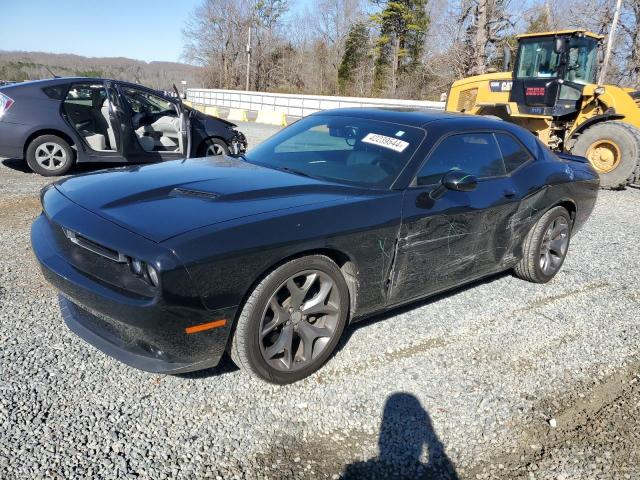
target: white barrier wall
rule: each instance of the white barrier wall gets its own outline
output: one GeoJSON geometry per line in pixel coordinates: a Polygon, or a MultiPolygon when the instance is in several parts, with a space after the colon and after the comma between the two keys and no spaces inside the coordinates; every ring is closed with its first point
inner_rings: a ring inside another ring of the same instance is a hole
{"type": "Polygon", "coordinates": [[[230,90],[188,88],[187,93],[187,99],[195,104],[251,110],[275,111],[283,112],[287,115],[296,116],[305,116],[318,111],[336,108],[359,107],[405,107],[435,109],[440,110],[444,109],[444,102],[354,97],[343,97],[291,94],[270,93],[230,90]]]}

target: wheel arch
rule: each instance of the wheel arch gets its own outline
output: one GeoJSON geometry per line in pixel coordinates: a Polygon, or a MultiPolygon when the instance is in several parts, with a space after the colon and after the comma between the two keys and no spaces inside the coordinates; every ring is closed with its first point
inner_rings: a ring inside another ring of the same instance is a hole
{"type": "Polygon", "coordinates": [[[222,137],[217,135],[209,135],[201,139],[196,149],[196,154],[199,154],[205,146],[207,141],[210,140],[218,140],[224,143],[230,149],[229,143],[222,137]]]}
{"type": "MultiPolygon", "coordinates": [[[[31,133],[26,139],[23,146],[23,157],[26,158],[26,152],[29,146],[37,137],[45,135],[54,135],[59,137],[66,141],[72,147],[77,146],[75,140],[68,134],[61,130],[53,128],[47,128],[43,129],[39,129],[31,133]]],[[[77,156],[77,150],[76,153],[77,156]]]]}
{"type": "Polygon", "coordinates": [[[251,293],[262,280],[278,267],[298,258],[315,255],[322,255],[327,257],[333,261],[338,266],[342,273],[348,288],[349,294],[349,319],[353,318],[353,314],[355,311],[358,291],[357,272],[358,272],[356,263],[353,258],[344,252],[336,248],[330,247],[320,247],[301,251],[287,256],[275,262],[263,270],[260,274],[256,276],[243,296],[233,320],[233,324],[227,342],[227,349],[229,349],[234,335],[237,322],[244,306],[251,293]]]}
{"type": "Polygon", "coordinates": [[[577,204],[572,200],[567,198],[559,201],[554,204],[549,208],[545,212],[559,206],[565,208],[569,213],[572,223],[574,222],[577,214],[577,204]]]}
{"type": "Polygon", "coordinates": [[[612,113],[597,115],[588,119],[584,122],[577,126],[573,131],[569,140],[575,140],[579,134],[583,133],[587,129],[592,126],[596,124],[602,123],[607,121],[620,120],[625,118],[625,116],[620,114],[612,113]]]}

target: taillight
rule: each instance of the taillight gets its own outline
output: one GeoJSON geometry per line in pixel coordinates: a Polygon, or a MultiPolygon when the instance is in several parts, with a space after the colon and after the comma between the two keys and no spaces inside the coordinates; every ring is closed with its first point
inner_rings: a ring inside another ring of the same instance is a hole
{"type": "Polygon", "coordinates": [[[1,119],[7,110],[14,104],[14,100],[2,93],[0,93],[0,119],[1,119]]]}

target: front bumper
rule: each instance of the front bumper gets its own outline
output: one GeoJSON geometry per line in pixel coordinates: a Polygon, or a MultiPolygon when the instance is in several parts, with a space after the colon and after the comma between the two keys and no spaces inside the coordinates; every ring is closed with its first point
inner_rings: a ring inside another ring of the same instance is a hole
{"type": "Polygon", "coordinates": [[[72,203],[52,188],[56,204],[52,217],[43,214],[34,221],[31,234],[33,250],[45,277],[61,293],[60,304],[64,321],[73,332],[103,352],[135,368],[158,373],[178,373],[216,366],[226,348],[235,308],[207,310],[202,303],[185,270],[179,267],[166,275],[162,290],[151,296],[125,289],[105,280],[103,271],[97,272],[102,263],[109,259],[92,259],[89,263],[83,256],[91,256],[91,252],[80,251],[78,246],[66,243],[56,231],[64,226],[97,238],[93,232],[109,231],[113,238],[123,238],[123,244],[133,241],[143,250],[145,245],[150,250],[162,248],[91,213],[72,203]],[[191,334],[186,333],[185,328],[223,318],[227,320],[226,326],[191,334]],[[174,289],[170,286],[175,283],[179,284],[174,289]],[[100,274],[93,275],[92,270],[100,274]]]}

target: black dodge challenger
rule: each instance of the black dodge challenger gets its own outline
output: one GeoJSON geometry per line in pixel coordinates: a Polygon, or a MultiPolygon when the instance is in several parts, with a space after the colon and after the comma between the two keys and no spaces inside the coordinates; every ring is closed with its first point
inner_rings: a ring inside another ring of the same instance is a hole
{"type": "Polygon", "coordinates": [[[104,352],[132,366],[154,372],[176,373],[215,366],[226,350],[240,367],[268,381],[282,384],[299,380],[319,368],[330,356],[348,322],[511,268],[519,278],[544,283],[558,272],[566,256],[571,236],[585,223],[595,204],[600,179],[582,157],[555,156],[528,132],[506,122],[480,117],[411,110],[347,109],[316,113],[291,125],[240,158],[218,157],[191,159],[84,174],[52,184],[42,191],[43,214],[32,224],[32,246],[47,279],[60,290],[62,316],[71,330],[104,352]]]}

